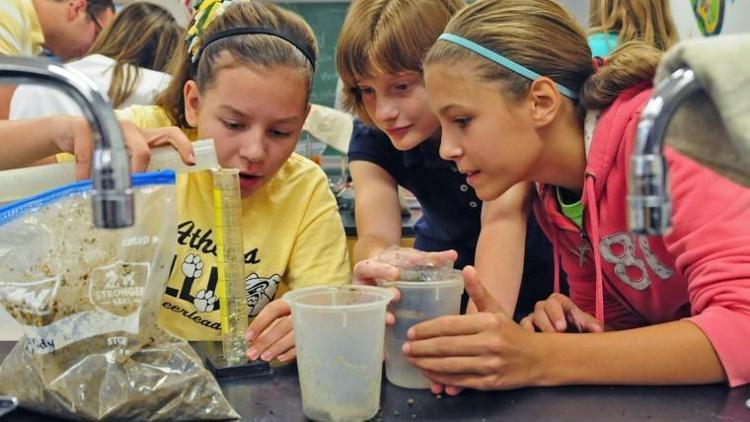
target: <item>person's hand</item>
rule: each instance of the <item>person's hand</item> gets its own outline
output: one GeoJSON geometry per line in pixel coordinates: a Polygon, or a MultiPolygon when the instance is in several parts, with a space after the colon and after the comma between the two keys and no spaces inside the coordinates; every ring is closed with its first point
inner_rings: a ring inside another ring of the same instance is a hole
{"type": "Polygon", "coordinates": [[[357,263],[354,267],[353,272],[353,283],[357,284],[376,285],[378,280],[383,280],[392,281],[398,279],[399,275],[399,268],[427,265],[444,266],[452,266],[457,258],[457,251],[451,250],[436,252],[425,252],[410,248],[392,247],[383,251],[374,257],[357,263]]]}
{"type": "MultiPolygon", "coordinates": [[[[150,149],[156,147],[170,144],[175,148],[183,161],[189,165],[195,164],[192,143],[178,127],[167,127],[152,129],[140,129],[130,122],[126,121],[120,121],[127,150],[130,157],[131,172],[141,172],[147,169],[150,158],[150,149]]],[[[74,154],[76,158],[76,179],[84,179],[90,177],[91,163],[94,145],[93,136],[88,123],[83,117],[64,116],[65,129],[57,139],[56,143],[60,152],[66,152],[74,154]]]]}
{"type": "Polygon", "coordinates": [[[248,326],[245,337],[249,345],[246,356],[251,360],[261,359],[268,362],[276,358],[282,362],[290,361],[296,358],[296,353],[290,305],[283,300],[277,299],[267,304],[248,326]]]}
{"type": "Polygon", "coordinates": [[[568,297],[558,293],[554,293],[546,300],[537,302],[535,306],[534,312],[522,319],[520,323],[521,327],[531,332],[538,330],[544,332],[567,332],[569,324],[579,332],[603,332],[604,328],[603,324],[593,316],[583,311],[568,297]]]}
{"type": "Polygon", "coordinates": [[[415,325],[407,333],[408,340],[403,349],[408,360],[419,369],[434,383],[431,389],[433,393],[444,392],[449,395],[455,395],[464,388],[487,389],[507,389],[530,385],[536,381],[535,369],[543,358],[543,348],[536,344],[541,336],[525,331],[503,312],[502,308],[480,282],[473,267],[466,267],[463,272],[465,289],[477,306],[479,312],[474,314],[445,316],[415,325]]]}

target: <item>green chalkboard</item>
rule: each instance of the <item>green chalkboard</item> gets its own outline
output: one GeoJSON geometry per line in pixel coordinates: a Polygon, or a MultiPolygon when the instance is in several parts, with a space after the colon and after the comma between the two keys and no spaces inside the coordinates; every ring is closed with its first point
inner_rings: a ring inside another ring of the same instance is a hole
{"type": "Polygon", "coordinates": [[[335,102],[338,76],[336,71],[335,52],[339,34],[349,3],[350,2],[280,2],[279,4],[301,15],[312,27],[316,35],[320,52],[318,61],[316,74],[313,85],[313,92],[311,98],[312,103],[333,107],[335,102]]]}

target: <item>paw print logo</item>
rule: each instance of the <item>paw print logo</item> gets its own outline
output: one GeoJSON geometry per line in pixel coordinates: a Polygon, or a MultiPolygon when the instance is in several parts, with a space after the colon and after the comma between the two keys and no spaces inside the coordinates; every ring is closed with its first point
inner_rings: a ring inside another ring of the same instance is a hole
{"type": "Polygon", "coordinates": [[[190,254],[185,257],[182,265],[182,269],[183,273],[187,278],[198,279],[202,275],[203,263],[199,255],[194,254],[190,254]]]}
{"type": "Polygon", "coordinates": [[[201,289],[195,297],[193,303],[197,310],[206,313],[211,312],[215,309],[215,304],[218,299],[212,290],[201,289]]]}
{"type": "Polygon", "coordinates": [[[251,273],[246,278],[245,282],[250,316],[257,316],[263,308],[274,298],[278,286],[281,281],[281,276],[275,273],[270,277],[261,277],[255,273],[251,273]]]}

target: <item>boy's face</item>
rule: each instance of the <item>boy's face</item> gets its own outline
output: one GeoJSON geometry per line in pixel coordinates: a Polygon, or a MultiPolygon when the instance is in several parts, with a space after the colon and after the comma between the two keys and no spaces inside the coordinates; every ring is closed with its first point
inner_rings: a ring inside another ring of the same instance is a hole
{"type": "Polygon", "coordinates": [[[270,70],[260,67],[235,64],[218,70],[215,74],[213,82],[201,93],[194,81],[188,81],[184,89],[186,118],[189,124],[197,128],[199,138],[214,138],[219,164],[225,168],[236,168],[240,170],[240,187],[243,198],[249,197],[270,180],[293,152],[309,110],[307,102],[307,79],[301,70],[285,67],[276,67],[270,70]]]}
{"type": "Polygon", "coordinates": [[[387,134],[395,148],[403,151],[412,149],[428,138],[439,136],[440,125],[436,117],[430,110],[426,92],[421,74],[414,72],[408,72],[397,74],[389,74],[378,72],[372,78],[359,80],[357,84],[364,107],[370,118],[377,126],[381,130],[387,134]]]}
{"type": "Polygon", "coordinates": [[[58,6],[60,13],[55,16],[51,28],[45,30],[45,46],[61,60],[66,61],[82,57],[86,54],[103,28],[109,25],[114,18],[114,12],[110,9],[105,9],[96,16],[88,10],[86,0],[72,0],[66,3],[60,2],[58,6]]]}
{"type": "Polygon", "coordinates": [[[460,172],[466,175],[468,184],[473,186],[479,198],[483,200],[494,200],[517,183],[526,180],[537,180],[543,167],[539,165],[543,150],[543,144],[535,132],[527,100],[512,101],[505,97],[497,85],[479,80],[467,66],[450,66],[435,64],[425,69],[425,78],[431,110],[438,116],[442,129],[440,154],[443,159],[454,161],[460,172]]]}

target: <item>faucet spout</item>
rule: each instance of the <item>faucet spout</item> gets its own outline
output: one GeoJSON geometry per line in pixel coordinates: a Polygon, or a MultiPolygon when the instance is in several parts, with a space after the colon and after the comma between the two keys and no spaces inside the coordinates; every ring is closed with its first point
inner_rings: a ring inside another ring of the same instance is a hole
{"type": "Polygon", "coordinates": [[[681,104],[692,94],[701,88],[692,70],[683,68],[678,70],[657,85],[650,99],[644,108],[638,126],[633,154],[631,158],[628,193],[628,222],[630,231],[636,234],[652,235],[665,233],[671,226],[671,200],[668,181],[668,170],[663,152],[663,144],[668,126],[673,116],[681,104]]]}
{"type": "Polygon", "coordinates": [[[0,83],[22,84],[27,83],[48,85],[61,89],[73,98],[80,107],[91,127],[95,145],[92,160],[92,176],[93,186],[92,201],[94,226],[104,228],[119,228],[132,226],[134,222],[133,197],[129,169],[129,158],[126,150],[122,132],[110,104],[92,83],[83,76],[60,65],[47,60],[17,57],[0,57],[0,83]]]}

